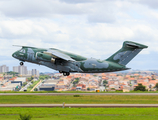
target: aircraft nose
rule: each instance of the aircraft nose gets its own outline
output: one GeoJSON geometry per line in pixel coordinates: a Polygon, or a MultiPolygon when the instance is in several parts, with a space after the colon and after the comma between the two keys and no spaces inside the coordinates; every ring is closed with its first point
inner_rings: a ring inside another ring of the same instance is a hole
{"type": "Polygon", "coordinates": [[[12,55],[12,57],[14,57],[15,59],[16,55],[16,53],[15,51],[12,55]]]}

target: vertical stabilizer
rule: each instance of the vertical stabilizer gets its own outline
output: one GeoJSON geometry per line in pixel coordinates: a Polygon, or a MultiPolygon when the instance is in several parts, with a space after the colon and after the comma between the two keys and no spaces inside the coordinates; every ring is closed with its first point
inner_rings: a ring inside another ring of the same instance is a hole
{"type": "Polygon", "coordinates": [[[137,43],[129,41],[125,41],[123,44],[122,48],[114,54],[107,59],[105,60],[108,61],[114,62],[119,64],[124,65],[128,64],[140,51],[145,48],[147,48],[149,47],[138,43],[137,43]]]}

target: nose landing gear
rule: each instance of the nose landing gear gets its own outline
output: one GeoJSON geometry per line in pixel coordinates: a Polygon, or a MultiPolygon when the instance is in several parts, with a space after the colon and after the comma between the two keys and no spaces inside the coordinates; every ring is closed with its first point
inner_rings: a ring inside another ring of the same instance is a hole
{"type": "Polygon", "coordinates": [[[25,64],[22,62],[20,62],[20,65],[23,66],[25,64]]]}

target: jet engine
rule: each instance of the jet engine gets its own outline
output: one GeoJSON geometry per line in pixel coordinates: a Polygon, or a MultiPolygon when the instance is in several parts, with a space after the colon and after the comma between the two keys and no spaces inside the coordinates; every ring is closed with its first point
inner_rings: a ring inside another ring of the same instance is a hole
{"type": "Polygon", "coordinates": [[[53,57],[44,53],[37,52],[36,55],[36,59],[39,60],[47,62],[50,62],[55,63],[55,59],[53,58],[51,58],[53,57]]]}

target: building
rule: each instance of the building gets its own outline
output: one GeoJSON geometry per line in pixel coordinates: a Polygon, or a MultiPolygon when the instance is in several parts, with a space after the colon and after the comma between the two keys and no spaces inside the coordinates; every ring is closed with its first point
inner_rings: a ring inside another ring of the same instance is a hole
{"type": "Polygon", "coordinates": [[[25,66],[14,66],[13,68],[13,72],[17,72],[21,75],[27,75],[27,67],[25,66]]]}
{"type": "Polygon", "coordinates": [[[27,73],[27,67],[25,66],[19,66],[19,71],[20,75],[26,75],[27,73]]]}
{"type": "Polygon", "coordinates": [[[32,69],[32,75],[35,76],[39,76],[39,71],[35,69],[32,69]]]}
{"type": "Polygon", "coordinates": [[[50,80],[47,80],[42,84],[41,85],[39,88],[40,91],[54,91],[55,89],[55,87],[58,81],[57,80],[53,80],[49,79],[50,80]]]}
{"type": "Polygon", "coordinates": [[[30,76],[32,75],[32,71],[30,70],[28,70],[27,75],[31,75],[30,76]]]}
{"type": "Polygon", "coordinates": [[[5,65],[1,65],[3,66],[0,66],[0,73],[4,73],[9,72],[9,67],[5,65]]]}
{"type": "Polygon", "coordinates": [[[53,86],[40,86],[39,89],[41,91],[54,91],[55,89],[55,85],[53,86]]]}
{"type": "Polygon", "coordinates": [[[10,82],[13,83],[20,83],[21,87],[23,83],[26,82],[26,78],[24,77],[19,77],[14,80],[10,82]]]}
{"type": "Polygon", "coordinates": [[[19,69],[18,66],[14,66],[13,68],[13,72],[15,72],[19,73],[19,69]]]}
{"type": "Polygon", "coordinates": [[[0,87],[0,91],[15,91],[19,89],[21,89],[21,87],[20,83],[13,83],[13,84],[9,81],[10,82],[6,82],[3,86],[0,87]]]}
{"type": "Polygon", "coordinates": [[[82,84],[78,84],[76,87],[76,90],[86,90],[86,85],[82,84]]]}
{"type": "Polygon", "coordinates": [[[26,66],[14,66],[13,68],[13,72],[16,72],[20,74],[21,75],[28,75],[33,76],[31,75],[35,76],[39,76],[39,71],[35,69],[29,70],[28,71],[26,66]]]}

